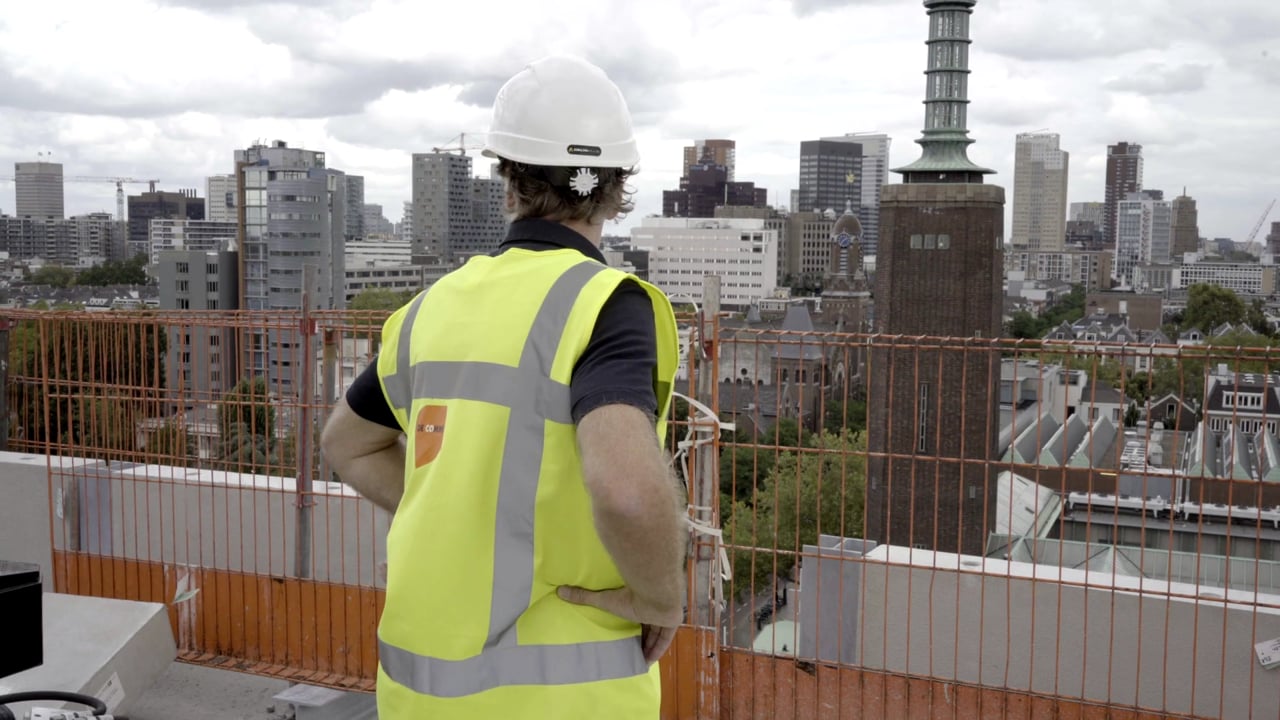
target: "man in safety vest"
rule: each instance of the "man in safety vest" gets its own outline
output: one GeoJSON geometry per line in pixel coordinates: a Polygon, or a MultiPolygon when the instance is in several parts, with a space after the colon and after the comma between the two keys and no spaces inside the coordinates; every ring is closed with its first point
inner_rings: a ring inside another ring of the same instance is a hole
{"type": "Polygon", "coordinates": [[[387,594],[379,629],[378,705],[380,718],[657,718],[660,700],[657,660],[668,647],[683,616],[684,505],[661,447],[676,369],[678,344],[672,306],[660,290],[606,265],[599,247],[604,223],[631,209],[626,183],[639,159],[626,100],[602,70],[579,59],[553,56],[528,65],[498,92],[484,155],[498,159],[512,224],[497,253],[472,258],[391,316],[383,328],[380,356],[337,404],[323,432],[322,449],[344,482],[394,515],[387,541],[387,594]]]}

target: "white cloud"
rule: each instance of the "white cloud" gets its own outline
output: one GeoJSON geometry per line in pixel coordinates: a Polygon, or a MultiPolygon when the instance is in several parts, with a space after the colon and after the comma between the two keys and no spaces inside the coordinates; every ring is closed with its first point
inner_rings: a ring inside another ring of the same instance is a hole
{"type": "MultiPolygon", "coordinates": [[[[367,196],[396,220],[410,189],[410,154],[486,128],[490,103],[500,84],[526,62],[548,52],[581,53],[606,67],[629,97],[643,153],[636,214],[612,231],[624,230],[645,214],[660,211],[661,191],[678,183],[682,145],[695,137],[732,137],[738,141],[738,177],[769,189],[771,201],[785,203],[797,182],[799,143],[807,138],[875,129],[893,136],[893,167],[913,161],[923,120],[926,19],[921,3],[898,0],[703,0],[424,3],[419,0],[72,0],[28,4],[0,15],[0,165],[52,151],[71,175],[125,175],[162,178],[164,187],[203,187],[204,175],[230,171],[233,151],[261,138],[327,151],[331,165],[366,177],[367,196]]],[[[1275,193],[1273,178],[1255,159],[1280,154],[1273,126],[1279,112],[1280,47],[1274,46],[1280,3],[1217,0],[1210,14],[1192,0],[1132,0],[1126,3],[980,0],[973,18],[971,157],[999,171],[992,181],[1011,189],[1014,135],[1042,127],[1059,133],[1072,156],[1071,201],[1101,199],[1105,145],[1125,139],[1145,145],[1148,184],[1174,193],[1184,184],[1199,201],[1203,234],[1240,237],[1275,193]]],[[[112,186],[67,185],[69,212],[115,208],[112,186]]],[[[9,185],[0,192],[0,209],[13,209],[9,185]]]]}
{"type": "Polygon", "coordinates": [[[1112,90],[1132,92],[1144,95],[1156,95],[1192,92],[1203,89],[1206,85],[1210,66],[1200,64],[1163,65],[1151,63],[1143,66],[1126,75],[1107,81],[1104,86],[1112,90]]]}

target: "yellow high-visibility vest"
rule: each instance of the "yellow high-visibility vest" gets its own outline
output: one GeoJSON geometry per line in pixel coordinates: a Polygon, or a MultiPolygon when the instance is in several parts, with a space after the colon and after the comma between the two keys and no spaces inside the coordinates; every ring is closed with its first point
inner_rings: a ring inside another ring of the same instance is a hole
{"type": "MultiPolygon", "coordinates": [[[[407,437],[405,490],[387,537],[388,570],[386,604],[379,626],[378,709],[382,720],[430,718],[657,718],[660,704],[658,665],[646,665],[639,640],[640,626],[603,611],[564,602],[555,593],[560,584],[602,589],[623,586],[622,577],[596,533],[570,411],[570,379],[606,300],[628,276],[570,249],[543,251],[511,249],[496,257],[475,257],[392,315],[384,325],[378,372],[386,397],[407,437]]],[[[658,288],[642,282],[654,305],[657,342],[658,439],[664,434],[678,357],[678,341],[671,303],[658,288]]]]}

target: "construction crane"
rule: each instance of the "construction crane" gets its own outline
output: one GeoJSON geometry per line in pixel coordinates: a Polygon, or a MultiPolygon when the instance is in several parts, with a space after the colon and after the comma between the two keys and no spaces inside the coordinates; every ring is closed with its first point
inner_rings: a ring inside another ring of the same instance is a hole
{"type": "Polygon", "coordinates": [[[433,147],[432,151],[436,153],[447,152],[460,152],[461,155],[465,156],[468,150],[478,150],[484,147],[483,143],[474,143],[468,144],[466,141],[467,133],[461,133],[450,140],[444,147],[433,147]]]}
{"type": "Polygon", "coordinates": [[[71,176],[64,181],[77,182],[110,182],[116,185],[117,212],[116,219],[120,221],[125,220],[125,197],[123,189],[123,184],[148,184],[150,192],[154,193],[156,186],[160,181],[154,179],[142,180],[124,177],[71,176]]]}
{"type": "MultiPolygon", "coordinates": [[[[74,176],[63,177],[63,182],[92,183],[114,183],[116,187],[116,198],[117,208],[116,219],[120,221],[125,220],[125,198],[123,190],[123,184],[148,184],[150,192],[154,193],[160,180],[156,179],[137,179],[124,177],[74,176]]],[[[13,176],[0,177],[0,182],[17,182],[13,176]]]]}
{"type": "Polygon", "coordinates": [[[1257,235],[1258,235],[1275,206],[1277,201],[1273,199],[1264,212],[1245,241],[1244,248],[1245,252],[1253,254],[1257,235]]]}

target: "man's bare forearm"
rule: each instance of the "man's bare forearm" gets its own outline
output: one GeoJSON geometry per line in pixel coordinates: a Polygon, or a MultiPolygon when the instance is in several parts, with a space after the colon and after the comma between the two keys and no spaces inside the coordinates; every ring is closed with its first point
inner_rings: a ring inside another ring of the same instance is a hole
{"type": "Polygon", "coordinates": [[[666,610],[683,608],[684,599],[684,552],[686,544],[684,502],[670,473],[652,426],[642,411],[626,406],[607,406],[592,412],[579,426],[579,442],[582,449],[584,474],[592,500],[596,530],[631,592],[653,607],[666,610]]]}
{"type": "Polygon", "coordinates": [[[322,452],[342,481],[351,486],[364,497],[390,512],[395,513],[403,494],[405,466],[405,442],[403,434],[398,430],[365,420],[354,413],[344,399],[339,399],[325,425],[321,439],[322,452]]]}
{"type": "Polygon", "coordinates": [[[347,459],[335,465],[335,470],[343,482],[356,490],[359,494],[385,510],[394,514],[403,495],[405,466],[405,448],[402,442],[367,455],[347,459]]]}

